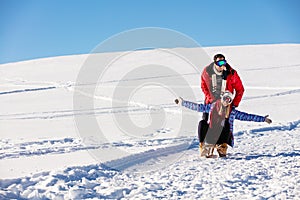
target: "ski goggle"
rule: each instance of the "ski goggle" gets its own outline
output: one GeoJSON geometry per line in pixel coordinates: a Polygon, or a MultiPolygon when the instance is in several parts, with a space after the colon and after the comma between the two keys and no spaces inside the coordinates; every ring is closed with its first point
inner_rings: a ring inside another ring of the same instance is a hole
{"type": "Polygon", "coordinates": [[[222,67],[220,66],[226,65],[227,61],[226,63],[226,60],[220,60],[215,62],[217,66],[222,67]]]}

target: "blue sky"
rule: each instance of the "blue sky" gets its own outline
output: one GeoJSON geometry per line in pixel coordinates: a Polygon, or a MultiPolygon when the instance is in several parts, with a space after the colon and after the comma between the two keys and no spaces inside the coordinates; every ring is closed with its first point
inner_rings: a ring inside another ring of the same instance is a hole
{"type": "Polygon", "coordinates": [[[300,43],[300,16],[299,12],[300,1],[295,0],[199,0],[73,0],[0,0],[0,63],[5,63],[32,59],[37,58],[64,55],[88,53],[101,42],[114,35],[126,30],[144,27],[158,27],[172,29],[187,35],[195,40],[202,46],[212,46],[283,43],[300,43]]]}

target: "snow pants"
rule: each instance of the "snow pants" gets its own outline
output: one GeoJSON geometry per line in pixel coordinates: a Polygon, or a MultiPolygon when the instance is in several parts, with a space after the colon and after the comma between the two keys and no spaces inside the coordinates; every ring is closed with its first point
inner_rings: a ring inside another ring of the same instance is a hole
{"type": "Polygon", "coordinates": [[[232,136],[230,130],[230,125],[228,119],[226,119],[224,125],[225,126],[218,126],[210,128],[209,125],[206,120],[202,120],[199,122],[198,129],[198,135],[199,143],[203,143],[204,142],[210,144],[215,144],[220,145],[224,143],[231,145],[232,136]]]}

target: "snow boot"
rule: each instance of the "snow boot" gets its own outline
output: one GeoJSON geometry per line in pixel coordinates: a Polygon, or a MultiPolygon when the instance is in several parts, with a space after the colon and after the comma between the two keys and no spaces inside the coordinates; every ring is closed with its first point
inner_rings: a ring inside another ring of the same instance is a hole
{"type": "Polygon", "coordinates": [[[224,143],[222,144],[217,146],[217,151],[219,155],[219,157],[226,157],[227,153],[227,151],[228,147],[226,143],[224,143]]]}
{"type": "Polygon", "coordinates": [[[200,156],[202,157],[206,157],[208,158],[213,156],[214,149],[215,145],[211,144],[206,144],[203,142],[201,143],[200,144],[200,156]]]}

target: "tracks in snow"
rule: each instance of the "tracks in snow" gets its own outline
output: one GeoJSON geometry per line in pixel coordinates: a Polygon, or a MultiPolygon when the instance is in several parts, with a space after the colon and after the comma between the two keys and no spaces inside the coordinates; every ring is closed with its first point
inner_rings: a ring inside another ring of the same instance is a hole
{"type": "MultiPolygon", "coordinates": [[[[4,114],[0,115],[0,120],[8,120],[45,119],[45,120],[49,119],[62,118],[73,117],[77,115],[100,115],[130,113],[137,113],[150,111],[158,111],[163,110],[167,112],[178,112],[178,106],[174,105],[173,100],[169,100],[173,103],[169,103],[157,105],[147,105],[137,102],[128,102],[129,106],[117,107],[103,107],[91,109],[73,110],[57,110],[41,112],[14,113],[4,114]]],[[[32,82],[24,80],[20,83],[20,81],[16,80],[7,80],[10,84],[14,85],[23,86],[35,86],[31,88],[19,89],[7,91],[0,91],[0,97],[3,95],[14,95],[31,92],[30,93],[59,89],[63,88],[67,91],[73,92],[75,87],[87,87],[92,85],[101,84],[107,85],[116,83],[121,82],[135,81],[146,80],[150,80],[170,78],[175,78],[179,76],[197,76],[200,74],[194,73],[187,73],[179,75],[166,75],[143,77],[137,77],[132,79],[116,80],[104,81],[100,83],[86,83],[78,84],[69,82],[65,83],[54,83],[48,82],[42,83],[32,82]],[[37,86],[39,84],[47,84],[48,86],[40,87],[42,86],[37,86]]],[[[274,93],[274,94],[254,96],[252,97],[244,97],[244,100],[248,100],[266,98],[287,95],[300,93],[300,88],[281,88],[288,91],[274,93]]],[[[96,100],[119,101],[119,100],[104,96],[100,95],[99,96],[81,93],[80,91],[78,92],[83,95],[87,96],[96,100]]],[[[270,67],[270,69],[274,69],[286,67],[296,67],[300,65],[298,64],[294,65],[290,65],[274,67],[270,67]]],[[[258,68],[254,69],[248,69],[251,70],[255,70],[266,69],[264,68],[258,68]]],[[[198,101],[203,103],[203,100],[198,101]]]]}
{"type": "Polygon", "coordinates": [[[187,143],[194,139],[189,137],[183,137],[179,138],[174,138],[156,139],[142,140],[140,141],[136,140],[132,140],[115,142],[89,145],[85,145],[83,139],[75,138],[66,138],[49,140],[33,141],[29,142],[13,143],[9,140],[4,139],[0,140],[0,146],[1,144],[0,153],[0,159],[13,159],[21,157],[41,156],[45,155],[54,154],[64,154],[71,153],[79,151],[88,150],[100,149],[117,148],[121,147],[122,148],[129,149],[133,147],[136,148],[143,148],[149,146],[156,148],[164,147],[176,144],[187,143]]]}
{"type": "Polygon", "coordinates": [[[57,89],[57,87],[55,86],[50,86],[48,87],[43,87],[29,88],[23,89],[13,90],[0,92],[0,95],[17,94],[18,93],[35,92],[40,91],[50,90],[57,89]]]}
{"type": "MultiPolygon", "coordinates": [[[[96,116],[100,115],[115,114],[130,113],[145,112],[150,110],[153,111],[158,111],[162,109],[168,109],[166,110],[173,108],[178,109],[178,106],[177,106],[173,104],[162,104],[160,105],[156,105],[152,106],[150,105],[146,107],[144,106],[131,106],[113,107],[115,108],[109,107],[103,107],[91,109],[73,110],[64,110],[40,112],[22,113],[0,115],[0,120],[22,120],[41,119],[45,119],[62,118],[71,117],[79,115],[96,115],[96,116]]],[[[170,111],[173,112],[175,111],[170,111]]]]}
{"type": "MultiPolygon", "coordinates": [[[[110,167],[115,168],[124,169],[133,165],[144,162],[155,157],[164,156],[181,152],[191,148],[198,147],[198,141],[193,137],[182,137],[178,138],[165,138],[159,139],[137,140],[132,140],[90,145],[85,145],[81,138],[67,138],[46,140],[15,143],[9,140],[4,139],[0,140],[1,147],[0,150],[0,159],[13,159],[21,157],[42,156],[52,154],[65,154],[79,151],[99,149],[116,148],[121,147],[129,150],[133,148],[145,148],[151,147],[152,149],[147,151],[131,155],[127,157],[115,160],[107,163],[110,167]]],[[[292,122],[285,125],[280,125],[255,129],[240,131],[234,134],[237,139],[245,134],[249,134],[253,137],[258,137],[257,133],[261,133],[279,131],[291,131],[300,128],[300,120],[292,122]]],[[[163,130],[157,130],[161,132],[163,130]]],[[[165,131],[170,131],[169,129],[165,131]]]]}
{"type": "MultiPolygon", "coordinates": [[[[139,184],[145,178],[145,172],[139,176],[132,175],[131,170],[122,172],[124,170],[139,167],[143,170],[143,164],[147,165],[159,162],[169,156],[176,154],[177,158],[184,155],[188,157],[182,162],[177,162],[176,158],[165,166],[171,166],[165,170],[159,170],[149,174],[150,178],[153,178],[152,174],[154,173],[162,179],[166,178],[168,181],[173,175],[182,178],[190,178],[193,184],[194,175],[205,172],[201,177],[206,176],[208,177],[203,179],[204,186],[199,188],[208,187],[204,184],[213,184],[213,187],[218,186],[219,180],[224,178],[222,174],[226,173],[233,177],[224,183],[222,187],[228,189],[233,189],[243,187],[247,187],[254,180],[263,181],[277,175],[282,181],[282,176],[288,177],[296,173],[299,168],[297,161],[300,155],[300,150],[294,149],[288,150],[283,146],[275,152],[273,146],[267,148],[267,151],[263,146],[260,153],[256,148],[251,156],[249,151],[244,152],[242,147],[236,151],[242,151],[235,154],[231,157],[220,160],[208,159],[200,160],[195,157],[198,155],[186,155],[191,152],[195,153],[198,146],[197,140],[192,138],[173,139],[161,139],[145,141],[117,142],[113,144],[106,144],[106,148],[110,147],[109,145],[121,146],[131,148],[144,147],[148,145],[151,149],[143,152],[137,153],[118,159],[103,163],[84,166],[78,166],[68,167],[62,170],[46,171],[26,177],[13,179],[2,179],[0,182],[0,198],[5,199],[16,199],[29,198],[38,193],[40,199],[68,198],[73,197],[77,199],[91,198],[91,197],[100,199],[111,198],[121,198],[128,194],[136,193],[140,192],[135,185],[126,185],[119,189],[117,181],[124,180],[131,180],[136,179],[139,184]],[[211,177],[207,170],[212,168],[213,173],[219,173],[220,176],[214,178],[215,182],[211,183],[211,177]],[[223,169],[235,169],[233,175],[228,174],[230,172],[223,169]],[[286,169],[287,164],[293,167],[291,171],[286,169]],[[242,168],[235,167],[242,164],[242,168]],[[270,166],[264,165],[271,162],[270,166]],[[253,167],[260,167],[253,170],[253,167]],[[182,174],[175,174],[184,171],[182,174]],[[189,176],[185,175],[189,172],[189,176]]],[[[80,146],[82,141],[72,138],[64,138],[62,139],[35,141],[16,144],[12,144],[7,140],[1,140],[1,146],[5,147],[0,150],[11,151],[17,146],[22,149],[28,147],[39,146],[50,147],[61,147],[80,146]]],[[[241,132],[237,137],[244,136],[241,133],[254,132],[263,132],[261,133],[280,131],[281,138],[284,139],[284,132],[299,130],[300,120],[298,120],[285,125],[270,127],[266,129],[254,129],[241,132]]],[[[250,137],[259,137],[267,141],[269,140],[267,135],[263,136],[254,134],[250,137]]],[[[176,184],[179,179],[164,185],[168,187],[176,184]]],[[[153,191],[151,187],[146,193],[153,191]]],[[[269,181],[263,183],[264,187],[269,181]]],[[[249,143],[249,140],[242,138],[248,140],[243,142],[249,143]]],[[[55,152],[47,151],[50,154],[55,152]]],[[[295,141],[295,145],[300,144],[295,141]]],[[[252,187],[257,186],[253,183],[252,187]]],[[[31,156],[29,155],[20,155],[23,156],[31,156]]]]}
{"type": "MultiPolygon", "coordinates": [[[[19,113],[9,114],[4,114],[0,115],[0,120],[20,120],[41,119],[45,119],[64,118],[71,117],[79,115],[95,115],[97,116],[111,114],[134,113],[139,113],[149,111],[158,111],[163,110],[167,112],[178,112],[178,106],[173,104],[174,103],[155,105],[146,105],[141,103],[133,102],[131,106],[111,107],[103,107],[91,109],[74,110],[68,109],[70,110],[60,110],[40,112],[19,113]]],[[[300,93],[300,89],[295,89],[287,91],[276,93],[268,95],[264,95],[249,97],[244,97],[244,100],[249,100],[265,98],[295,94],[300,93]]],[[[30,89],[29,91],[37,91],[54,89],[57,87],[47,87],[43,88],[30,89]]],[[[110,97],[104,97],[103,95],[103,99],[107,99],[110,97]]],[[[111,98],[110,101],[114,101],[111,98]]]]}
{"type": "Polygon", "coordinates": [[[245,131],[240,131],[233,134],[236,136],[241,136],[247,133],[252,133],[254,134],[262,132],[275,131],[291,131],[299,127],[300,125],[300,120],[296,120],[296,121],[291,122],[286,125],[279,125],[266,127],[253,129],[245,131]]]}

